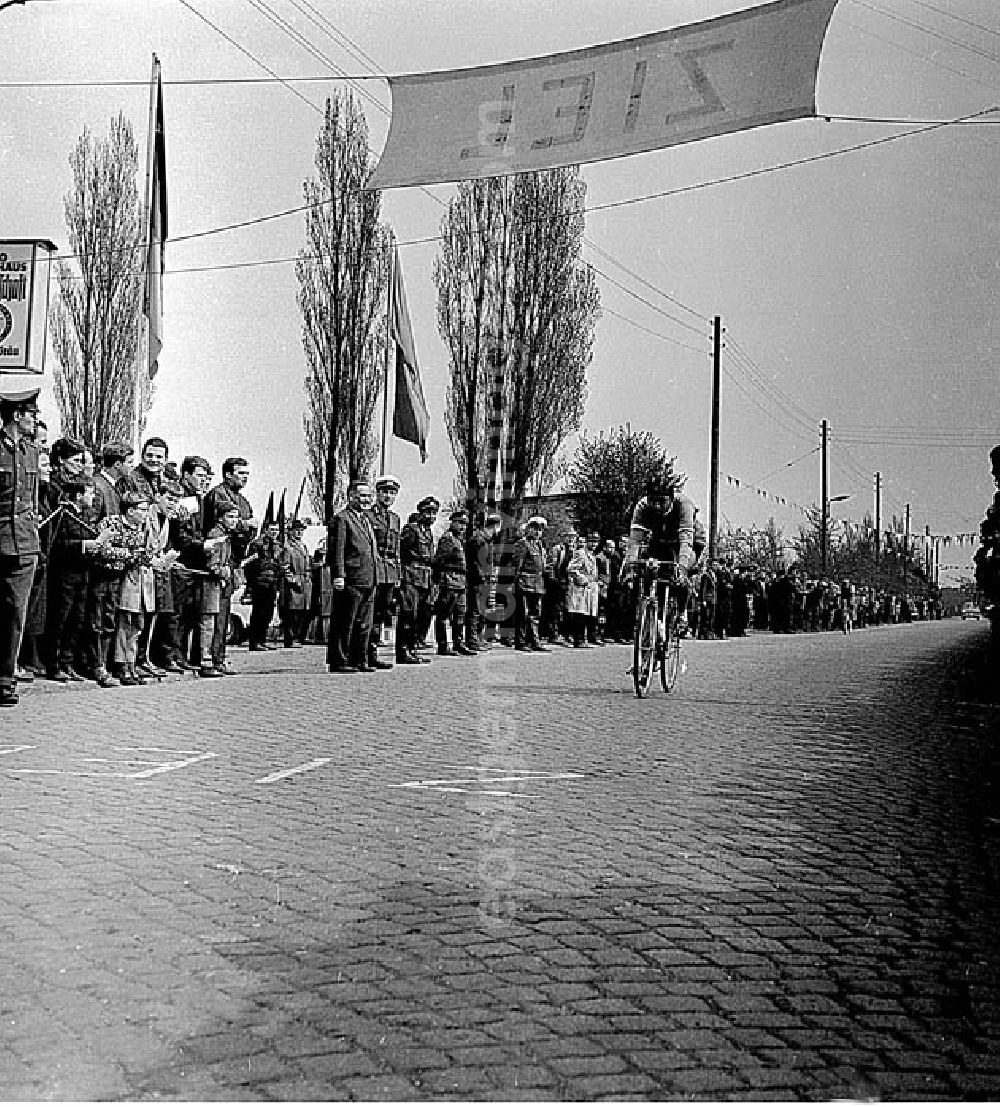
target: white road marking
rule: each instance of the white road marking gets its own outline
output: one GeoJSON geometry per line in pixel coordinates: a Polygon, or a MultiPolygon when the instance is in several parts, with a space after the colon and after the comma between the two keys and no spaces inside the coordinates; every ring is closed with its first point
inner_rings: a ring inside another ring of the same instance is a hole
{"type": "Polygon", "coordinates": [[[395,788],[436,788],[449,785],[503,783],[509,783],[521,781],[532,782],[548,779],[556,780],[561,779],[575,779],[582,778],[584,774],[574,773],[546,773],[534,772],[530,774],[517,772],[507,775],[483,777],[449,778],[421,780],[388,785],[395,788]]]}
{"type": "Polygon", "coordinates": [[[120,752],[131,753],[135,752],[152,753],[164,753],[189,756],[198,754],[204,751],[154,747],[115,747],[115,752],[120,752]]]}
{"type": "Polygon", "coordinates": [[[213,752],[207,752],[183,760],[161,764],[155,768],[144,770],[134,773],[125,774],[128,779],[146,779],[150,777],[192,765],[219,756],[213,752]]]}
{"type": "MultiPolygon", "coordinates": [[[[116,747],[115,752],[127,754],[131,752],[182,754],[192,755],[179,760],[165,761],[161,758],[154,760],[127,756],[118,758],[82,757],[78,760],[85,764],[102,764],[131,766],[140,765],[153,766],[136,772],[120,771],[88,771],[63,768],[36,768],[17,766],[5,767],[6,772],[16,774],[45,775],[65,775],[83,777],[120,779],[145,779],[192,765],[217,756],[215,752],[207,752],[167,749],[152,747],[116,747]]],[[[0,754],[33,750],[39,747],[26,745],[15,749],[0,750],[0,754]]]]}
{"type": "Polygon", "coordinates": [[[389,785],[389,787],[503,796],[512,796],[520,798],[534,798],[534,794],[484,787],[488,785],[515,783],[535,784],[544,781],[582,779],[584,774],[572,772],[557,773],[540,770],[507,770],[500,768],[489,769],[472,766],[461,766],[466,769],[483,774],[474,777],[440,778],[412,781],[389,785]],[[462,787],[470,784],[474,787],[462,787]]]}
{"type": "Polygon", "coordinates": [[[284,770],[278,771],[255,781],[256,784],[268,784],[298,774],[310,771],[319,767],[329,762],[331,758],[319,758],[307,763],[284,770]]]}

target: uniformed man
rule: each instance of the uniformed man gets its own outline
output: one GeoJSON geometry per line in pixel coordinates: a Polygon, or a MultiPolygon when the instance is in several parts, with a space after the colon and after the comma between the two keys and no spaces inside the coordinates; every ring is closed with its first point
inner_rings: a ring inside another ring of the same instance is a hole
{"type": "Polygon", "coordinates": [[[373,624],[369,647],[369,664],[377,668],[390,668],[389,664],[378,659],[378,647],[391,624],[395,599],[400,580],[399,546],[400,542],[400,517],[391,509],[399,490],[399,481],[392,475],[384,474],[375,481],[376,502],[367,515],[375,535],[378,552],[373,624]]]}
{"type": "Polygon", "coordinates": [[[15,706],[19,699],[16,684],[17,661],[29,596],[39,550],[38,486],[39,482],[38,453],[34,438],[38,409],[35,401],[40,390],[36,388],[0,397],[0,560],[0,706],[15,706]]]}
{"type": "Polygon", "coordinates": [[[439,591],[435,603],[435,634],[438,654],[444,656],[473,656],[478,652],[466,646],[463,639],[466,609],[467,572],[464,539],[469,520],[468,512],[462,509],[451,512],[449,529],[440,537],[434,559],[434,578],[439,591]],[[449,623],[451,628],[451,646],[448,642],[449,623]]]}
{"type": "Polygon", "coordinates": [[[416,649],[420,636],[419,631],[430,605],[434,540],[431,528],[440,506],[439,500],[433,496],[428,496],[419,501],[415,518],[411,517],[400,533],[400,605],[396,652],[396,664],[414,664],[427,663],[428,659],[418,656],[416,649]]]}
{"type": "Polygon", "coordinates": [[[302,538],[307,526],[301,519],[293,519],[289,526],[289,535],[287,544],[288,570],[279,595],[279,607],[285,648],[291,648],[304,644],[306,627],[310,611],[312,587],[310,558],[302,538]]]}
{"type": "Polygon", "coordinates": [[[499,513],[479,514],[476,526],[466,543],[467,585],[468,590],[465,635],[465,643],[471,650],[485,651],[491,648],[485,639],[485,619],[493,573],[493,543],[502,522],[499,513]]]}
{"type": "Polygon", "coordinates": [[[538,630],[542,601],[545,590],[544,574],[546,565],[546,555],[541,536],[548,523],[543,516],[534,516],[527,521],[524,535],[515,544],[513,554],[513,567],[515,575],[516,616],[515,627],[515,648],[522,651],[549,652],[541,643],[538,630]]]}

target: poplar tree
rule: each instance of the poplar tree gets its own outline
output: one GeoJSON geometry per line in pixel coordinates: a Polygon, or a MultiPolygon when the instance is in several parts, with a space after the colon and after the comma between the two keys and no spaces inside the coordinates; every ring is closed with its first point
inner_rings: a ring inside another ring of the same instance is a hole
{"type": "Polygon", "coordinates": [[[459,484],[470,507],[481,506],[501,469],[505,478],[502,507],[515,516],[530,482],[553,465],[562,442],[581,425],[586,397],[586,371],[591,361],[599,298],[594,275],[582,260],[585,185],[576,167],[462,183],[442,221],[442,246],[434,265],[439,330],[449,352],[450,367],[446,404],[446,424],[459,472],[459,484]]]}
{"type": "Polygon", "coordinates": [[[304,430],[314,504],[327,520],[351,480],[365,477],[376,457],[376,411],[384,370],[385,328],[383,305],[388,281],[391,233],[380,220],[381,192],[362,190],[373,169],[366,118],[352,95],[338,92],[326,102],[324,121],[317,138],[315,160],[317,176],[304,181],[304,197],[309,207],[306,217],[306,244],[296,263],[303,343],[307,364],[306,390],[308,399],[304,430]]]}
{"type": "MultiPolygon", "coordinates": [[[[56,267],[58,291],[50,312],[50,327],[55,357],[54,383],[63,434],[82,440],[93,451],[114,438],[130,443],[133,435],[137,363],[141,331],[144,283],[143,229],[137,180],[138,154],[130,121],[121,113],[111,121],[108,137],[98,140],[86,128],[69,158],[73,179],[72,190],[63,198],[71,259],[60,259],[56,267]]],[[[144,373],[140,400],[143,418],[151,400],[151,387],[144,373]]]]}

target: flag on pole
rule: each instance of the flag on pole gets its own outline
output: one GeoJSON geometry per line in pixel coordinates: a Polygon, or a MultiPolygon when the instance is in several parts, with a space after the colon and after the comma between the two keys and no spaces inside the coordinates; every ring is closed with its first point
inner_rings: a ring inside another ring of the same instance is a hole
{"type": "Polygon", "coordinates": [[[285,499],[287,489],[283,489],[281,495],[276,517],[279,527],[279,541],[284,545],[286,532],[286,514],[285,499]]]}
{"type": "Polygon", "coordinates": [[[395,436],[419,446],[422,463],[427,459],[426,443],[430,419],[423,392],[398,254],[394,247],[392,272],[391,307],[389,319],[389,340],[395,343],[395,395],[393,419],[393,432],[395,436]]]}
{"type": "Polygon", "coordinates": [[[147,174],[147,230],[146,283],[144,311],[148,321],[148,379],[153,379],[158,369],[158,358],[162,348],[162,282],[164,270],[164,247],[168,232],[165,141],[160,64],[154,54],[151,87],[147,174]]]}
{"type": "Polygon", "coordinates": [[[293,522],[298,520],[303,497],[308,477],[308,475],[305,475],[302,480],[296,501],[292,518],[293,522]]]}
{"type": "Polygon", "coordinates": [[[261,528],[262,535],[271,523],[275,521],[274,502],[274,492],[271,490],[267,503],[261,528]]]}

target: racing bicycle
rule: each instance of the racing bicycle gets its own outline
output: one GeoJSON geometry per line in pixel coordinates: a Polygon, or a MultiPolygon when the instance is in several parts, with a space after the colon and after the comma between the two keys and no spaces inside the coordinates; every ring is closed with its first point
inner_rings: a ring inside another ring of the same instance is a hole
{"type": "Polygon", "coordinates": [[[679,623],[681,615],[673,590],[681,570],[674,562],[645,559],[637,563],[634,570],[634,585],[637,598],[633,650],[632,676],[636,696],[642,698],[647,695],[652,684],[654,670],[659,668],[661,685],[665,692],[672,692],[682,668],[679,623]]]}

